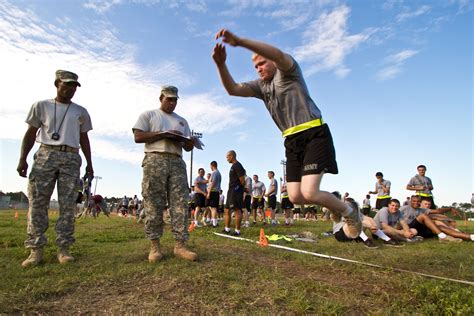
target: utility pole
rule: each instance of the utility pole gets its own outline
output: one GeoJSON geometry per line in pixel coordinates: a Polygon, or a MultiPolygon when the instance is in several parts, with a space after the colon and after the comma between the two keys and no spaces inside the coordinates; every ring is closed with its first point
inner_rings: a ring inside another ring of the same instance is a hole
{"type": "Polygon", "coordinates": [[[283,169],[283,181],[287,182],[286,181],[286,160],[281,160],[280,164],[282,165],[283,169]]]}
{"type": "Polygon", "coordinates": [[[95,181],[96,180],[95,182],[94,195],[96,195],[96,191],[98,180],[102,179],[102,177],[98,176],[94,176],[95,181]]]}
{"type": "MultiPolygon", "coordinates": [[[[190,187],[192,186],[193,168],[193,156],[194,146],[192,150],[191,149],[190,167],[190,179],[189,183],[190,187]]],[[[191,136],[198,139],[202,138],[203,134],[201,133],[194,132],[194,130],[191,131],[191,136]]]]}

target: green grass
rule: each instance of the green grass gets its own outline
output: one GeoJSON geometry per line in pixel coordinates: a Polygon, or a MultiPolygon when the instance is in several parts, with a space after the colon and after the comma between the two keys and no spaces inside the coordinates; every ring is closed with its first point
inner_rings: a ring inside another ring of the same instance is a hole
{"type": "MultiPolygon", "coordinates": [[[[149,264],[146,259],[150,244],[144,237],[143,226],[130,220],[113,216],[109,219],[105,217],[80,219],[76,223],[76,242],[71,250],[76,262],[65,266],[57,264],[54,227],[57,214],[50,214],[50,227],[47,233],[49,243],[45,250],[45,262],[36,268],[22,269],[20,263],[29,255],[23,244],[26,233],[26,211],[20,211],[18,220],[14,219],[14,211],[0,211],[0,267],[2,274],[0,285],[0,314],[37,313],[48,314],[92,313],[135,314],[179,313],[294,314],[329,314],[334,315],[357,314],[391,315],[408,314],[439,315],[474,315],[474,286],[423,277],[407,273],[395,272],[393,268],[403,269],[474,282],[474,242],[455,244],[429,240],[399,248],[381,247],[377,249],[368,249],[357,243],[339,243],[332,237],[321,237],[321,233],[332,228],[329,222],[299,222],[293,227],[265,227],[266,234],[288,234],[294,232],[310,231],[319,236],[317,243],[292,242],[279,244],[309,251],[382,265],[384,269],[375,268],[305,255],[215,236],[211,228],[200,228],[193,231],[188,246],[199,254],[199,262],[189,262],[177,259],[172,255],[173,241],[168,225],[162,242],[165,258],[157,264],[149,264]]],[[[260,226],[243,230],[243,237],[258,240],[260,226]]],[[[459,228],[474,232],[474,223],[458,222],[459,228]]]]}

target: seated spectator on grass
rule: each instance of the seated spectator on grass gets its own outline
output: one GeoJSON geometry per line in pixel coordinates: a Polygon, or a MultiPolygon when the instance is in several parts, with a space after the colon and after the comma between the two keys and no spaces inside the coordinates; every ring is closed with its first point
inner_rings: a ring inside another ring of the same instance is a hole
{"type": "MultiPolygon", "coordinates": [[[[368,248],[378,248],[374,243],[372,239],[368,237],[364,230],[370,230],[372,234],[377,236],[382,239],[385,245],[394,246],[402,246],[400,243],[394,240],[389,237],[381,230],[377,228],[375,221],[371,218],[365,215],[361,215],[362,224],[363,228],[360,234],[357,238],[351,238],[347,236],[351,234],[349,234],[347,225],[343,217],[334,215],[332,212],[331,217],[333,221],[333,234],[336,239],[341,242],[354,241],[358,242],[362,242],[368,248]]],[[[358,209],[357,205],[352,198],[347,198],[346,202],[350,203],[353,209],[358,209]]]]}
{"type": "Polygon", "coordinates": [[[400,202],[396,199],[391,199],[387,207],[383,207],[379,210],[374,218],[377,228],[383,231],[387,235],[391,238],[398,241],[406,241],[417,235],[417,230],[409,227],[403,215],[400,211],[400,202]]]}
{"type": "Polygon", "coordinates": [[[474,234],[465,233],[457,229],[456,221],[443,214],[450,212],[455,216],[460,214],[454,207],[431,209],[431,200],[422,198],[421,203],[421,208],[427,209],[427,211],[429,216],[439,228],[443,232],[446,234],[456,238],[460,238],[467,241],[474,241],[474,234]]]}
{"type": "Polygon", "coordinates": [[[400,209],[409,227],[417,230],[417,235],[426,238],[432,238],[438,236],[440,241],[460,242],[463,241],[459,238],[456,238],[443,232],[439,228],[428,215],[429,214],[428,209],[420,208],[421,197],[417,195],[412,195],[410,201],[410,205],[403,206],[400,209]]]}

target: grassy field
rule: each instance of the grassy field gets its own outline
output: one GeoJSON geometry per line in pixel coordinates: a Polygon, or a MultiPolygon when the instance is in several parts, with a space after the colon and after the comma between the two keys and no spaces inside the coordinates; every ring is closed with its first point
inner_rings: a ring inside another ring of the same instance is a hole
{"type": "MultiPolygon", "coordinates": [[[[15,220],[13,211],[0,211],[0,266],[2,278],[0,284],[0,314],[69,314],[73,313],[154,314],[160,313],[305,314],[357,315],[364,314],[378,315],[413,314],[438,315],[474,315],[474,286],[398,272],[392,269],[402,269],[474,282],[474,242],[464,242],[457,244],[428,240],[421,243],[409,244],[402,248],[380,247],[376,249],[369,249],[358,243],[337,243],[333,237],[322,237],[321,233],[332,228],[329,222],[299,222],[293,227],[278,226],[265,228],[266,234],[285,234],[309,231],[319,236],[316,244],[297,241],[278,243],[289,247],[381,265],[387,268],[382,269],[305,255],[215,236],[211,228],[200,228],[192,232],[188,246],[199,253],[199,262],[189,262],[177,259],[172,254],[173,240],[168,226],[162,241],[165,259],[157,264],[149,264],[146,259],[150,244],[144,237],[143,226],[131,220],[117,217],[86,218],[76,221],[76,242],[71,250],[76,262],[64,266],[57,264],[54,227],[57,216],[51,213],[48,234],[49,243],[45,250],[45,263],[32,269],[22,269],[20,264],[29,254],[23,246],[26,228],[26,211],[19,211],[19,218],[15,220]]],[[[243,230],[243,237],[257,241],[260,229],[259,225],[243,230]]],[[[459,228],[474,232],[474,221],[465,226],[459,221],[459,228]]]]}

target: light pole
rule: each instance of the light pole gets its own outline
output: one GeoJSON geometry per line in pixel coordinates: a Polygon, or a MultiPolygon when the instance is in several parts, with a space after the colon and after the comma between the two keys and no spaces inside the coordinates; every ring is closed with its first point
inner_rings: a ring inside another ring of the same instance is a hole
{"type": "Polygon", "coordinates": [[[102,179],[102,177],[98,176],[94,176],[94,179],[96,179],[95,183],[94,194],[95,195],[96,195],[96,191],[98,180],[102,179]]]}
{"type": "MultiPolygon", "coordinates": [[[[191,150],[190,167],[190,180],[189,184],[191,188],[192,185],[193,167],[193,156],[194,146],[192,150],[191,150]]],[[[191,131],[191,136],[198,139],[202,138],[202,135],[204,134],[200,133],[194,132],[194,130],[191,131]]]]}
{"type": "Polygon", "coordinates": [[[283,181],[287,182],[286,181],[286,160],[281,160],[280,164],[282,165],[283,169],[283,181]]]}

